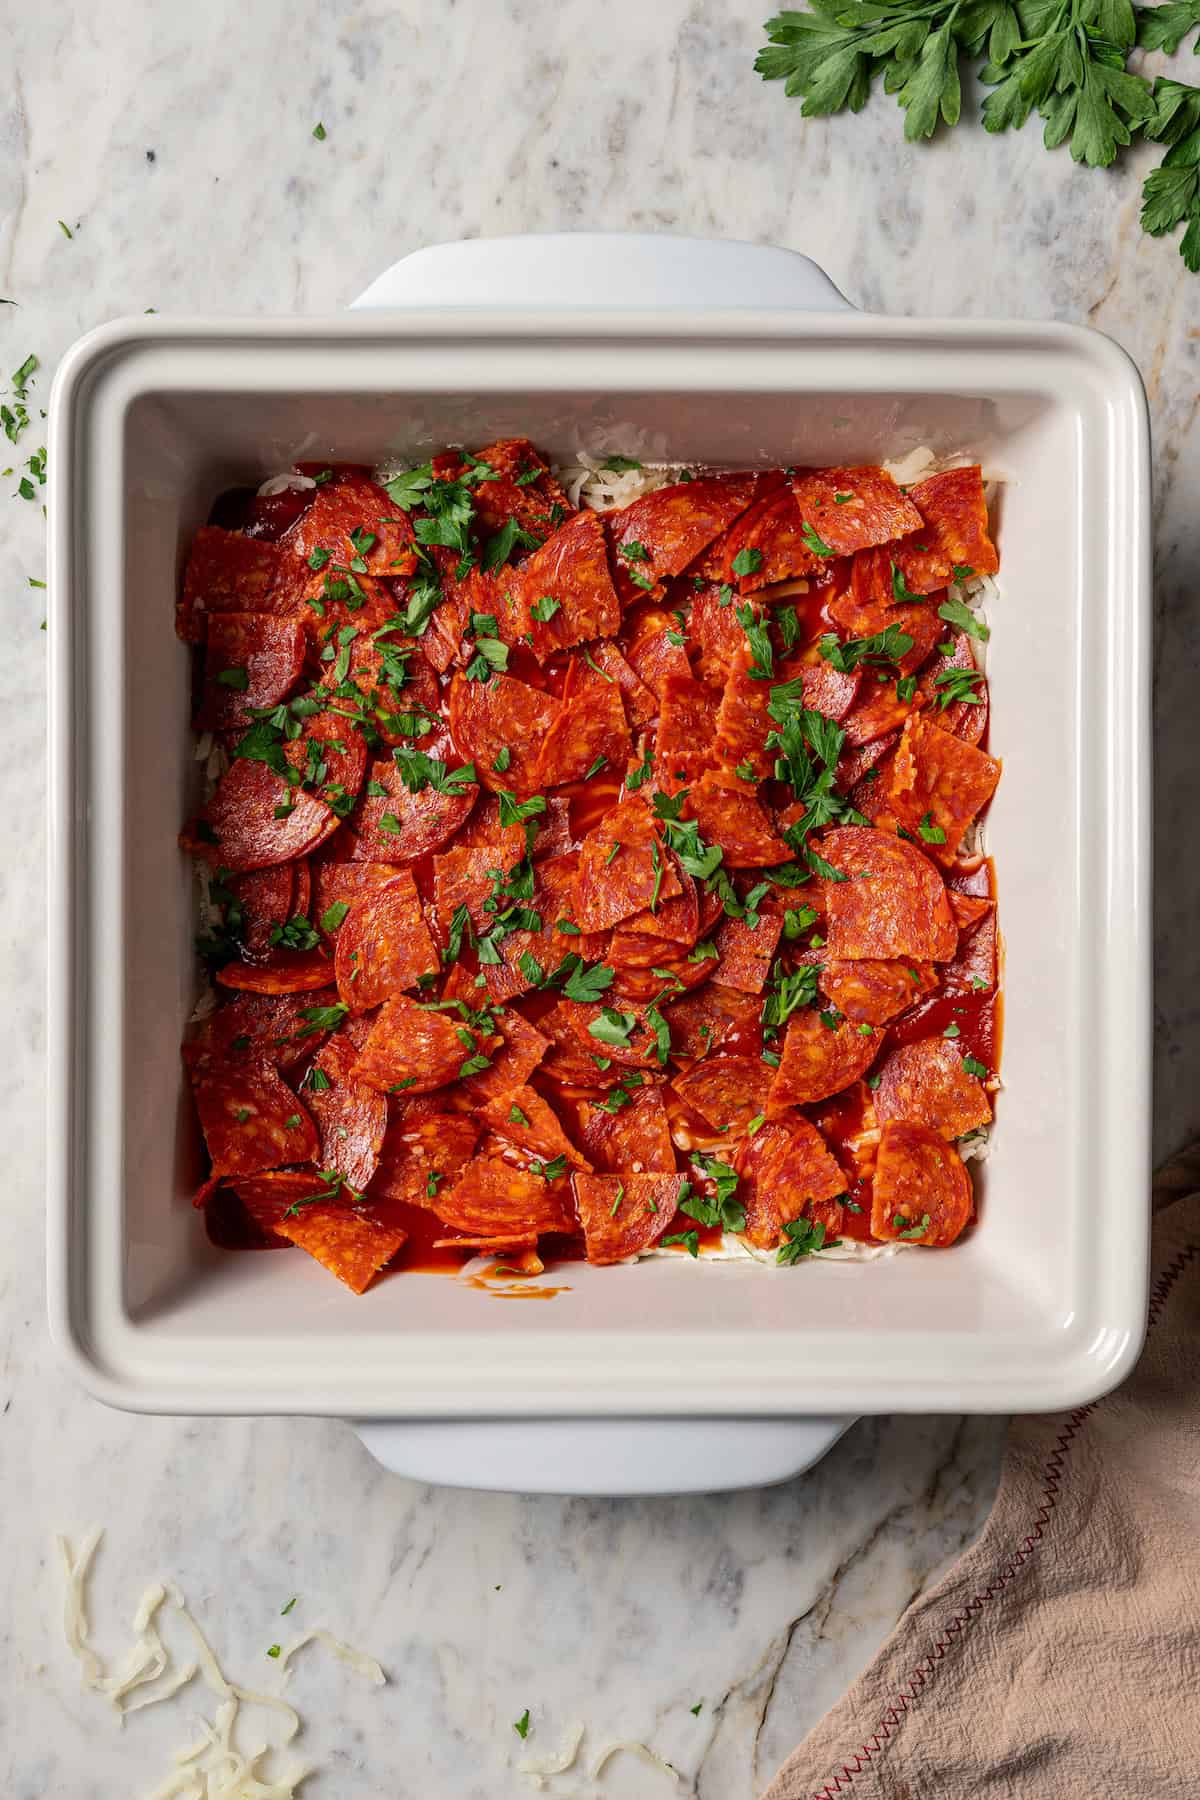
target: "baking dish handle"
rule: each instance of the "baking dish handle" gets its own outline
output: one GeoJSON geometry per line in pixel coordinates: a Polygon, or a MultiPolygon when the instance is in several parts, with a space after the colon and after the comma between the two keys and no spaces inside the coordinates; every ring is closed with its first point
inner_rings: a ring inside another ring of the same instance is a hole
{"type": "Polygon", "coordinates": [[[690,1494],[756,1487],[783,1481],[808,1469],[838,1441],[854,1419],[840,1417],[769,1419],[591,1419],[472,1421],[360,1421],[354,1426],[367,1449],[388,1471],[431,1484],[506,1492],[613,1497],[690,1494]]]}
{"type": "Polygon", "coordinates": [[[819,312],[854,310],[823,270],[807,256],[777,246],[646,233],[580,233],[518,235],[453,242],[417,249],[387,269],[352,303],[355,308],[467,307],[506,308],[786,308],[819,312]]]}

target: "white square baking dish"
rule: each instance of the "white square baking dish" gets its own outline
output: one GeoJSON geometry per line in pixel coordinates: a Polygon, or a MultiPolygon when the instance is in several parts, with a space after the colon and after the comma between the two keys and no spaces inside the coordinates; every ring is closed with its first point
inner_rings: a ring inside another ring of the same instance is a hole
{"type": "Polygon", "coordinates": [[[91,333],[65,359],[52,396],[52,816],[49,1262],[52,1327],[83,1383],[106,1402],[147,1411],[336,1414],[367,1420],[767,1417],[894,1411],[1044,1410],[1085,1402],[1121,1380],[1139,1353],[1145,1315],[1149,1098],[1149,466],[1146,406],[1135,369],[1100,335],[1063,326],[892,320],[839,311],[827,286],[817,313],[789,307],[365,311],[327,320],[224,322],[137,319],[91,333]],[[209,1248],[190,1203],[202,1164],[177,1045],[197,992],[191,876],[175,836],[194,799],[188,655],[173,633],[173,601],[184,546],[220,490],[315,456],[368,462],[519,432],[557,457],[619,448],[726,464],[868,462],[927,443],[938,455],[967,450],[1004,479],[999,515],[1003,589],[989,649],[993,747],[1006,769],[989,821],[1006,945],[1003,1088],[976,1232],[953,1251],[787,1270],[667,1259],[613,1269],[573,1268],[552,1304],[515,1307],[443,1275],[404,1274],[356,1300],[302,1256],[233,1256],[209,1248]]]}

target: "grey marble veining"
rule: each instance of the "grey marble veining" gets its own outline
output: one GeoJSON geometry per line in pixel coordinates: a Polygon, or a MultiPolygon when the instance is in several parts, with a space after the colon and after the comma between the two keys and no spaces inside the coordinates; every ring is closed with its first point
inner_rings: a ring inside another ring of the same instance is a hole
{"type": "MultiPolygon", "coordinates": [[[[1200,281],[1136,226],[1142,154],[1108,177],[1043,152],[1034,128],[999,142],[968,126],[927,148],[905,146],[894,104],[881,95],[861,118],[811,122],[753,74],[761,0],[667,0],[636,8],[525,0],[339,6],[316,0],[186,8],[124,0],[7,9],[0,109],[0,297],[0,369],[36,351],[46,372],[79,331],[120,313],[321,312],[341,307],[405,250],[453,237],[525,230],[645,228],[776,242],[810,252],[856,304],[881,311],[1087,319],[1120,340],[1144,371],[1155,424],[1158,647],[1157,1148],[1169,1150],[1197,1126],[1200,862],[1197,856],[1200,525],[1200,281]]],[[[110,1532],[97,1572],[97,1637],[111,1653],[147,1577],[176,1575],[236,1672],[258,1683],[291,1593],[296,1627],[320,1621],[379,1655],[393,1679],[380,1693],[315,1660],[298,1665],[293,1690],[315,1719],[306,1747],[327,1772],[305,1789],[317,1800],[498,1800],[527,1791],[511,1721],[532,1707],[530,1751],[555,1746],[572,1718],[588,1723],[587,1757],[614,1735],[643,1738],[672,1760],[701,1800],[748,1800],[884,1637],[905,1604],[978,1529],[994,1491],[999,1423],[905,1418],[858,1425],[813,1475],[763,1494],[624,1504],[483,1496],[421,1489],[380,1472],[346,1428],[332,1422],[135,1420],[86,1402],[54,1364],[42,1319],[44,706],[41,514],[1,487],[0,924],[7,1028],[0,1105],[7,1156],[0,1228],[0,1787],[11,1800],[103,1800],[150,1791],[181,1725],[151,1713],[118,1730],[99,1702],[84,1698],[58,1636],[58,1592],[48,1535],[104,1520],[110,1532]]],[[[615,1762],[600,1784],[561,1776],[551,1792],[652,1795],[671,1786],[648,1770],[615,1762]]]]}

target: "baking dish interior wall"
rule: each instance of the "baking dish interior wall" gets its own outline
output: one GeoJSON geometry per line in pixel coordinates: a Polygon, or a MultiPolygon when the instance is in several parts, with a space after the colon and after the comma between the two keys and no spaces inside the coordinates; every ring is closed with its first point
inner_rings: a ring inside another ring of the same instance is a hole
{"type": "MultiPolygon", "coordinates": [[[[92,913],[92,1002],[117,1028],[93,1037],[92,1095],[120,1102],[92,1182],[116,1182],[123,1207],[123,1301],[130,1322],[175,1333],[267,1335],[303,1311],[306,1332],[337,1334],[366,1303],[375,1329],[555,1334],[576,1329],[882,1331],[901,1341],[936,1320],[951,1332],[987,1327],[1023,1341],[1062,1325],[1087,1287],[1086,1157],[1080,1159],[1088,1036],[1076,918],[1084,870],[1079,832],[1090,774],[1077,766],[1079,723],[1088,679],[1077,631],[1085,549],[1079,516],[1084,410],[1011,370],[989,393],[946,383],[934,360],[910,344],[895,352],[891,373],[904,392],[862,386],[862,372],[833,389],[834,359],[815,351],[737,356],[725,373],[717,351],[708,383],[680,390],[653,384],[662,347],[632,347],[602,384],[580,389],[551,385],[555,355],[529,353],[531,384],[421,391],[446,373],[432,353],[418,383],[394,387],[360,355],[346,354],[339,378],[274,392],[264,346],[221,388],[178,381],[130,400],[123,431],[120,645],[124,695],[118,787],[98,783],[92,828],[121,849],[108,863],[106,906],[92,913]],[[695,1271],[664,1263],[621,1270],[571,1269],[571,1292],[549,1307],[497,1307],[442,1277],[388,1281],[364,1304],[338,1292],[298,1255],[232,1256],[211,1251],[189,1202],[204,1169],[177,1048],[196,995],[192,880],[174,838],[199,791],[189,714],[188,653],[173,635],[173,599],[188,540],[223,486],[260,480],[298,458],[371,461],[509,434],[528,434],[557,460],[583,449],[729,464],[845,463],[897,456],[922,443],[940,454],[968,452],[1005,479],[999,514],[1005,585],[989,650],[994,749],[1006,766],[990,825],[1007,946],[1004,1081],[995,1157],[983,1178],[983,1229],[951,1255],[912,1254],[865,1268],[804,1269],[781,1279],[752,1266],[695,1271]],[[1046,1016],[1045,994],[1067,996],[1046,1016]]],[[[109,608],[88,622],[91,653],[104,663],[109,608]]]]}

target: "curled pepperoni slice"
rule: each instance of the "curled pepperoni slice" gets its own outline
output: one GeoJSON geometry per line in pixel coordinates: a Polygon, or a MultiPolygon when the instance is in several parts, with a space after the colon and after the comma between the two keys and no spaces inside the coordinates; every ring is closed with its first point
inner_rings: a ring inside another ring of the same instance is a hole
{"type": "Polygon", "coordinates": [[[777,1118],[791,1107],[821,1101],[839,1092],[867,1070],[880,1048],[881,1039],[876,1029],[868,1025],[857,1025],[810,1007],[796,1013],[788,1023],[779,1066],[772,1081],[765,1110],[768,1118],[777,1118]]]}
{"type": "Polygon", "coordinates": [[[463,1166],[454,1182],[436,1195],[431,1207],[443,1222],[457,1231],[489,1236],[502,1235],[536,1236],[541,1233],[574,1232],[576,1225],[566,1180],[554,1181],[500,1158],[479,1155],[463,1166]]]}
{"type": "Polygon", "coordinates": [[[552,1039],[514,1010],[507,1008],[496,1016],[501,1037],[498,1045],[490,1051],[491,1061],[487,1068],[464,1079],[465,1090],[477,1101],[500,1097],[526,1084],[551,1049],[552,1039]]]}
{"type": "Polygon", "coordinates": [[[215,865],[242,872],[285,862],[309,854],[338,828],[338,816],[321,800],[305,791],[292,788],[263,763],[236,759],[222,777],[215,793],[194,822],[181,834],[180,845],[215,865]]]}
{"type": "Polygon", "coordinates": [[[535,791],[536,758],[557,713],[557,703],[547,694],[505,674],[495,674],[488,680],[470,680],[461,672],[454,675],[449,692],[449,720],[454,743],[464,761],[473,761],[479,781],[489,789],[509,789],[522,798],[535,791]]]}
{"type": "Polygon", "coordinates": [[[643,1253],[662,1236],[673,1219],[683,1187],[682,1176],[629,1171],[594,1175],[578,1172],[571,1178],[585,1238],[587,1260],[594,1264],[611,1265],[643,1253]]]}
{"type": "Polygon", "coordinates": [[[520,635],[530,633],[532,652],[540,661],[574,645],[595,639],[614,637],[620,626],[620,604],[609,571],[605,535],[598,513],[584,511],[573,516],[528,557],[511,579],[512,601],[520,635]]]}
{"type": "Polygon", "coordinates": [[[863,677],[861,667],[846,673],[838,671],[827,661],[822,659],[816,663],[803,666],[801,673],[804,706],[838,722],[845,720],[853,708],[863,677]]]}
{"type": "Polygon", "coordinates": [[[574,889],[574,919],[583,931],[592,933],[620,923],[681,892],[681,884],[648,808],[636,795],[621,802],[585,838],[580,850],[574,889]]]}
{"type": "Polygon", "coordinates": [[[254,708],[272,707],[291,693],[303,674],[306,641],[303,621],[294,617],[274,617],[256,612],[215,612],[207,621],[203,691],[195,723],[198,729],[221,730],[251,722],[254,708]]]}
{"type": "Polygon", "coordinates": [[[339,997],[352,1013],[366,1012],[394,995],[417,986],[421,977],[438,972],[439,958],[425,920],[415,882],[406,869],[379,888],[355,902],[337,937],[335,968],[339,997]]]}
{"type": "Polygon", "coordinates": [[[388,1127],[388,1103],[386,1097],[355,1078],[351,1072],[359,1054],[346,1036],[340,1033],[331,1038],[316,1059],[304,1083],[306,1102],[319,1132],[321,1168],[336,1171],[359,1194],[367,1188],[376,1172],[388,1127]]]}
{"type": "Polygon", "coordinates": [[[899,1118],[923,1125],[951,1141],[991,1121],[992,1109],[981,1081],[966,1069],[960,1049],[943,1037],[934,1037],[899,1046],[886,1057],[879,1067],[880,1082],[875,1095],[875,1110],[880,1123],[899,1118]]]}
{"type": "Polygon", "coordinates": [[[344,1203],[315,1201],[300,1204],[296,1212],[287,1214],[274,1229],[302,1249],[355,1293],[361,1295],[407,1240],[408,1230],[392,1221],[377,1218],[368,1210],[360,1210],[344,1203]]]}
{"type": "Polygon", "coordinates": [[[199,1027],[196,1037],[184,1050],[185,1060],[191,1062],[209,1052],[218,1060],[266,1061],[285,1071],[304,1060],[323,1040],[323,1032],[313,1030],[307,1013],[336,1003],[336,992],[332,987],[312,993],[258,995],[244,991],[209,1015],[199,1027]]]}
{"type": "Polygon", "coordinates": [[[735,1164],[740,1178],[738,1196],[746,1210],[746,1234],[755,1246],[768,1249],[779,1243],[784,1224],[803,1215],[825,1226],[826,1242],[840,1235],[844,1210],[838,1200],[847,1190],[847,1179],[818,1129],[800,1114],[789,1114],[780,1122],[766,1125],[740,1147],[735,1164]]]}
{"type": "Polygon", "coordinates": [[[284,556],[275,544],[215,526],[204,526],[198,530],[192,543],[176,614],[177,634],[189,643],[203,642],[206,622],[219,613],[273,613],[289,609],[274,602],[284,556]]]}
{"type": "Polygon", "coordinates": [[[892,763],[887,786],[888,804],[899,823],[930,846],[931,852],[941,861],[951,861],[969,825],[989,801],[1000,779],[1000,764],[978,748],[936,727],[926,715],[917,715],[907,722],[892,763]]]}
{"type": "Polygon", "coordinates": [[[960,940],[992,910],[992,902],[980,896],[957,892],[948,888],[948,897],[952,912],[960,932],[960,940]]]}
{"type": "Polygon", "coordinates": [[[591,1165],[569,1140],[553,1107],[533,1087],[521,1086],[500,1097],[485,1101],[479,1110],[480,1116],[498,1135],[539,1159],[550,1162],[562,1155],[569,1164],[586,1169],[591,1165]]]}
{"type": "Polygon", "coordinates": [[[940,472],[913,486],[909,497],[922,516],[925,530],[915,535],[918,542],[928,543],[931,552],[939,552],[960,580],[972,575],[996,574],[1000,559],[990,535],[986,500],[980,466],[974,465],[940,472]]]}
{"type": "Polygon", "coordinates": [[[657,717],[659,707],[657,695],[635,671],[622,653],[611,640],[603,640],[591,646],[589,652],[592,662],[610,676],[620,691],[630,724],[637,730],[657,717]]]}
{"type": "Polygon", "coordinates": [[[918,699],[916,694],[905,701],[898,696],[896,684],[871,680],[861,692],[854,706],[841,722],[847,745],[856,748],[895,734],[916,709],[918,699]]]}
{"type": "Polygon", "coordinates": [[[656,489],[610,516],[617,589],[626,606],[658,587],[664,577],[678,575],[753,501],[761,478],[755,473],[715,475],[656,489]]]}
{"type": "Polygon", "coordinates": [[[442,1185],[451,1182],[473,1155],[480,1133],[479,1123],[467,1113],[432,1113],[419,1118],[406,1117],[392,1102],[393,1111],[388,1123],[378,1167],[371,1185],[372,1194],[428,1208],[442,1185]]]}
{"type": "Polygon", "coordinates": [[[478,789],[472,782],[448,782],[446,776],[439,777],[441,786],[417,772],[407,779],[391,757],[372,759],[368,765],[363,790],[348,823],[353,836],[353,859],[409,865],[439,849],[455,835],[473,807],[478,789]]]}
{"type": "Polygon", "coordinates": [[[682,887],[679,894],[659,903],[655,911],[647,909],[629,919],[613,932],[605,958],[609,964],[648,968],[662,959],[665,942],[690,948],[699,934],[700,914],[698,894],[694,880],[675,863],[675,870],[682,887]]]}
{"type": "Polygon", "coordinates": [[[954,1242],[970,1221],[973,1209],[973,1192],[969,1175],[956,1150],[932,1129],[911,1121],[891,1120],[882,1127],[874,1175],[871,1232],[880,1241],[904,1240],[928,1247],[943,1247],[954,1242]]]}
{"type": "Polygon", "coordinates": [[[757,799],[753,783],[747,783],[730,770],[706,771],[689,790],[684,805],[685,816],[697,820],[703,840],[722,846],[726,866],[733,868],[763,867],[786,862],[793,856],[790,847],[775,831],[766,812],[757,799]]]}
{"type": "Polygon", "coordinates": [[[848,555],[872,545],[887,543],[922,526],[922,515],[885,470],[872,466],[802,471],[793,479],[793,491],[804,531],[804,539],[817,556],[848,555]]]}
{"type": "Polygon", "coordinates": [[[361,899],[375,892],[402,871],[395,865],[335,860],[331,858],[322,858],[315,862],[315,890],[312,902],[312,922],[325,938],[334,942],[353,905],[361,899]]]}
{"type": "Polygon", "coordinates": [[[801,513],[791,487],[783,486],[760,499],[730,527],[724,538],[720,580],[736,583],[742,595],[766,586],[805,577],[820,572],[824,564],[805,538],[801,513]]]}
{"type": "Polygon", "coordinates": [[[615,1111],[584,1101],[579,1106],[579,1134],[585,1150],[597,1170],[610,1172],[619,1171],[673,1173],[677,1165],[662,1090],[659,1086],[646,1086],[636,1092],[629,1104],[618,1107],[615,1111]]]}
{"type": "Polygon", "coordinates": [[[946,629],[937,612],[938,596],[931,596],[930,601],[887,605],[877,600],[861,601],[849,592],[828,605],[829,617],[846,638],[870,639],[892,626],[911,639],[911,648],[902,654],[896,665],[902,676],[912,674],[924,663],[946,629]]]}
{"type": "Polygon", "coordinates": [[[329,957],[319,950],[298,951],[282,948],[273,950],[262,960],[256,963],[234,962],[226,965],[217,972],[216,979],[222,986],[263,995],[279,995],[293,993],[312,993],[327,986],[333,977],[334,967],[329,957]]]}
{"type": "Polygon", "coordinates": [[[306,1109],[271,1065],[204,1055],[192,1061],[191,1073],[195,1103],[215,1176],[239,1176],[313,1159],[317,1151],[317,1135],[306,1109]]]}
{"type": "Polygon", "coordinates": [[[687,1074],[677,1077],[672,1084],[677,1095],[709,1124],[717,1128],[728,1126],[734,1132],[743,1132],[748,1123],[763,1111],[764,1079],[767,1069],[759,1056],[718,1053],[696,1064],[687,1074]]]}
{"type": "MultiPolygon", "coordinates": [[[[673,1056],[678,1060],[690,1060],[704,1056],[728,1040],[736,1040],[741,1048],[758,1050],[760,1004],[751,994],[713,980],[697,992],[663,1003],[661,1009],[670,1029],[673,1056]]],[[[768,1079],[768,1065],[763,1064],[763,1080],[768,1079]]]]}
{"type": "Polygon", "coordinates": [[[704,681],[722,690],[731,669],[746,648],[745,634],[737,619],[731,588],[728,583],[708,583],[691,593],[688,626],[689,642],[696,647],[698,672],[704,681]]]}
{"type": "Polygon", "coordinates": [[[562,702],[549,728],[533,769],[533,784],[538,791],[570,782],[579,782],[603,769],[622,772],[630,756],[630,734],[620,690],[613,677],[590,667],[582,658],[575,658],[568,667],[562,702]]]}
{"type": "Polygon", "coordinates": [[[761,914],[753,927],[746,920],[726,919],[716,932],[715,942],[718,953],[714,979],[729,988],[742,990],[751,994],[760,994],[766,981],[783,926],[782,918],[761,914]]]}
{"type": "Polygon", "coordinates": [[[820,853],[844,879],[827,883],[828,955],[851,960],[905,958],[935,962],[948,961],[954,954],[958,935],[941,875],[926,856],[906,841],[874,828],[847,826],[829,831],[821,841],[820,853]]]}
{"type": "Polygon", "coordinates": [[[401,996],[389,999],[381,1009],[353,1071],[357,1078],[384,1092],[426,1094],[457,1079],[464,1065],[477,1056],[489,1057],[497,1040],[493,1034],[479,1033],[464,1025],[456,1014],[431,1010],[401,996]]]}
{"type": "MultiPolygon", "coordinates": [[[[480,482],[473,490],[478,517],[490,530],[497,530],[510,520],[535,536],[544,537],[552,529],[554,520],[573,510],[565,492],[537,450],[527,438],[515,437],[495,441],[478,452],[475,460],[487,464],[499,479],[480,482]]],[[[461,473],[461,463],[452,473],[461,473]]]]}
{"type": "Polygon", "coordinates": [[[319,487],[310,507],[280,541],[280,546],[311,565],[312,553],[329,552],[331,574],[354,573],[352,564],[366,562],[368,573],[383,578],[406,576],[416,567],[414,529],[407,515],[391,501],[386,492],[362,473],[347,470],[319,487]]]}
{"type": "Polygon", "coordinates": [[[822,967],[818,980],[822,992],[834,1007],[853,1023],[886,1024],[939,987],[939,977],[934,964],[893,959],[846,961],[831,958],[822,967]]]}
{"type": "Polygon", "coordinates": [[[692,673],[686,650],[678,640],[680,636],[676,621],[656,611],[649,619],[643,620],[642,628],[627,650],[627,659],[639,680],[660,700],[664,683],[669,675],[688,677],[692,673]]]}
{"type": "Polygon", "coordinates": [[[969,638],[965,633],[955,633],[953,639],[953,649],[932,661],[922,675],[922,685],[929,697],[931,721],[969,744],[978,745],[986,734],[989,715],[989,697],[986,679],[977,669],[969,638]],[[973,673],[973,679],[963,679],[973,673]]]}

